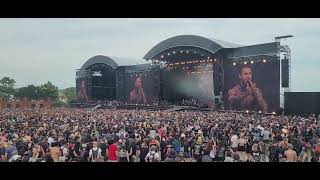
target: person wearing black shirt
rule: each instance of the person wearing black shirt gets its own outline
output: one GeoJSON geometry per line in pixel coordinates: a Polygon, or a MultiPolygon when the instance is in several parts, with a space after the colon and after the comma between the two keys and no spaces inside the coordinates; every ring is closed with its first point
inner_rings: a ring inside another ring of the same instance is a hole
{"type": "Polygon", "coordinates": [[[140,154],[140,162],[145,162],[145,158],[147,155],[149,151],[149,148],[144,144],[146,143],[142,143],[141,145],[140,154]]]}
{"type": "Polygon", "coordinates": [[[164,161],[165,159],[166,149],[167,143],[165,138],[162,138],[162,140],[160,144],[161,157],[161,161],[164,161]]]}
{"type": "Polygon", "coordinates": [[[270,155],[269,156],[270,162],[279,162],[279,156],[281,153],[279,146],[278,148],[278,143],[273,143],[269,148],[270,155]]]}
{"type": "Polygon", "coordinates": [[[106,156],[106,151],[108,147],[107,144],[106,144],[104,139],[103,138],[100,142],[99,147],[101,150],[101,154],[103,161],[107,161],[106,156]]]}
{"type": "Polygon", "coordinates": [[[0,162],[3,161],[4,161],[5,155],[5,149],[2,145],[1,143],[0,145],[0,162]]]}
{"type": "Polygon", "coordinates": [[[83,154],[83,158],[81,158],[81,162],[90,162],[88,160],[89,156],[89,152],[91,148],[90,146],[86,146],[86,147],[83,154]]]}
{"type": "Polygon", "coordinates": [[[80,149],[80,142],[77,141],[73,147],[71,147],[71,149],[69,151],[70,157],[70,161],[74,161],[79,162],[80,160],[80,154],[81,156],[80,149]]]}

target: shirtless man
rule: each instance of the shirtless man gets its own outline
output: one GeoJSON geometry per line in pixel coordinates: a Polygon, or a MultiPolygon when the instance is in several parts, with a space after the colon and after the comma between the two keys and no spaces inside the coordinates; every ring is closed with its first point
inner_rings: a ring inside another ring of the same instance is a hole
{"type": "Polygon", "coordinates": [[[288,151],[287,149],[284,153],[287,157],[287,162],[297,162],[297,154],[293,149],[293,145],[291,144],[288,145],[288,151]]]}

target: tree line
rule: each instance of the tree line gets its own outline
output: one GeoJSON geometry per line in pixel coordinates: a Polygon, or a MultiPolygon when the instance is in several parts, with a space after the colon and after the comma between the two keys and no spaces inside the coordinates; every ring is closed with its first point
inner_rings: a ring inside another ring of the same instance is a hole
{"type": "Polygon", "coordinates": [[[76,101],[76,89],[75,87],[71,87],[61,90],[57,89],[59,88],[51,82],[49,80],[48,82],[38,86],[36,86],[32,84],[25,87],[17,88],[15,86],[15,80],[9,77],[3,77],[0,81],[0,97],[7,99],[20,99],[27,98],[31,100],[47,99],[50,98],[54,103],[55,104],[62,105],[66,105],[76,101]]]}

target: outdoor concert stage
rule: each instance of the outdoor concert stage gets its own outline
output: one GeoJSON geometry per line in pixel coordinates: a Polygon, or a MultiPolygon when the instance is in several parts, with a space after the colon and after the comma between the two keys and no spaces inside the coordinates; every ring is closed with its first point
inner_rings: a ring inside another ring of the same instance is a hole
{"type": "Polygon", "coordinates": [[[192,35],[182,35],[167,39],[159,43],[149,50],[143,57],[143,59],[130,59],[99,55],[93,57],[86,61],[76,73],[77,101],[84,103],[109,100],[125,102],[129,104],[146,104],[151,105],[166,102],[169,104],[176,105],[187,102],[195,102],[201,106],[206,106],[217,109],[221,108],[228,109],[245,110],[255,111],[261,110],[265,112],[277,112],[283,105],[283,92],[289,89],[289,79],[290,51],[289,47],[280,45],[280,42],[273,42],[246,46],[208,38],[192,35]],[[239,78],[243,80],[246,84],[252,81],[252,85],[259,89],[259,93],[254,95],[260,102],[253,100],[249,101],[256,103],[247,104],[240,102],[236,105],[229,96],[236,94],[239,98],[243,98],[242,88],[239,78]],[[242,72],[244,67],[248,69],[242,72]]]}

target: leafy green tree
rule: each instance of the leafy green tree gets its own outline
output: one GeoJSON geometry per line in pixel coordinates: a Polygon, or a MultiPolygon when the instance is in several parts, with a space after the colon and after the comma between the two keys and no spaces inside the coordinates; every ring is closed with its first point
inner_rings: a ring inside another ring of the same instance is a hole
{"type": "Polygon", "coordinates": [[[26,87],[24,87],[17,89],[15,96],[15,97],[20,99],[24,98],[33,99],[40,99],[44,96],[43,95],[39,86],[29,85],[26,87]]]}
{"type": "Polygon", "coordinates": [[[67,100],[68,103],[75,102],[76,100],[76,88],[74,87],[68,87],[70,88],[66,88],[64,91],[64,95],[66,96],[67,100]]]}
{"type": "Polygon", "coordinates": [[[14,95],[15,93],[15,83],[16,83],[14,79],[12,79],[9,77],[3,77],[0,81],[0,97],[3,97],[7,98],[14,95]]]}
{"type": "Polygon", "coordinates": [[[49,81],[48,82],[40,86],[40,93],[39,93],[41,97],[42,98],[44,99],[51,98],[51,100],[56,101],[54,100],[58,100],[58,87],[53,84],[49,81]]]}

